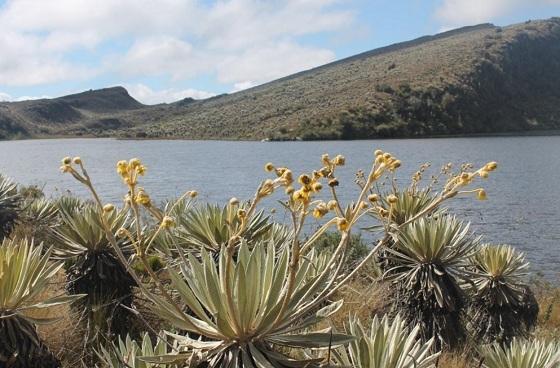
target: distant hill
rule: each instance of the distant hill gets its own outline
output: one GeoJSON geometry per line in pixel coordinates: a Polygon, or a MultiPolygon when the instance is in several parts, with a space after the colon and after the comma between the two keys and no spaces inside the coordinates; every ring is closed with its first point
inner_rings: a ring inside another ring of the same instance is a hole
{"type": "Polygon", "coordinates": [[[536,131],[560,129],[560,17],[547,20],[527,22],[502,28],[487,24],[463,28],[373,50],[239,92],[201,100],[186,99],[175,103],[147,106],[135,101],[121,86],[53,99],[0,104],[0,138],[60,135],[116,136],[127,137],[210,139],[358,139],[364,138],[483,134],[536,131]]]}

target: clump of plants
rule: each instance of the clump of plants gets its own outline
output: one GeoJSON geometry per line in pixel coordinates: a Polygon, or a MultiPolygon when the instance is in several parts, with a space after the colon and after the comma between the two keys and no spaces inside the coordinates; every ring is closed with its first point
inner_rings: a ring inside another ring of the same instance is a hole
{"type": "Polygon", "coordinates": [[[22,200],[18,192],[17,185],[9,179],[0,175],[0,241],[9,235],[15,226],[19,213],[22,200]]]}
{"type": "Polygon", "coordinates": [[[433,338],[426,342],[421,342],[418,338],[420,330],[419,326],[409,329],[403,319],[397,315],[392,322],[387,316],[380,319],[375,316],[368,331],[357,318],[351,317],[348,322],[347,333],[357,338],[345,348],[340,348],[333,351],[334,362],[339,366],[343,367],[366,368],[435,368],[440,353],[433,353],[434,340],[433,338]]]}
{"type": "MultiPolygon", "coordinates": [[[[148,362],[215,367],[320,367],[330,360],[328,355],[309,355],[308,349],[331,349],[347,344],[356,338],[348,334],[316,329],[317,324],[338,310],[343,301],[331,301],[336,291],[350,280],[384,247],[392,241],[414,248],[414,231],[438,234],[433,242],[434,248],[446,248],[439,243],[439,228],[466,253],[467,246],[463,244],[464,231],[460,227],[450,236],[448,228],[429,217],[442,202],[462,193],[477,193],[480,198],[486,194],[483,190],[467,191],[463,189],[477,176],[495,169],[495,163],[487,164],[487,171],[465,172],[450,177],[444,191],[416,214],[400,224],[395,223],[392,215],[400,198],[393,194],[387,196],[385,205],[374,203],[372,196],[378,180],[401,167],[401,162],[389,153],[377,150],[355,201],[345,204],[338,201],[337,188],[340,183],[336,176],[337,168],[345,164],[345,158],[340,155],[333,158],[323,154],[321,167],[314,171],[295,176],[289,168],[267,164],[264,168],[274,176],[261,182],[252,198],[242,206],[232,200],[223,212],[215,211],[212,221],[202,217],[187,224],[193,248],[170,244],[178,257],[165,268],[171,284],[165,284],[150,266],[149,257],[157,253],[157,238],[177,227],[176,210],[185,198],[197,196],[195,191],[188,192],[174,204],[159,210],[139,181],[147,170],[140,160],[120,161],[116,168],[127,189],[123,210],[130,214],[134,226],[115,229],[109,220],[111,214],[118,211],[114,205],[102,202],[79,158],[63,160],[62,171],[70,174],[90,189],[99,213],[99,224],[117,257],[158,313],[172,328],[168,333],[177,345],[176,349],[164,355],[138,359],[148,362]],[[289,216],[291,224],[290,235],[280,239],[267,232],[258,237],[247,235],[251,224],[260,223],[258,206],[275,191],[284,191],[286,196],[282,203],[289,216]],[[363,216],[376,212],[385,234],[361,261],[352,270],[345,267],[352,248],[350,242],[352,229],[363,216]],[[333,227],[340,233],[340,239],[330,252],[317,252],[317,240],[333,227]],[[131,258],[141,263],[155,289],[149,288],[131,268],[131,258]],[[304,237],[302,231],[309,215],[325,222],[316,231],[304,237]],[[119,244],[122,238],[130,243],[133,254],[130,258],[119,244]],[[333,198],[329,201],[318,200],[317,195],[327,187],[333,198]],[[151,216],[151,222],[145,221],[145,216],[151,216]],[[420,227],[416,222],[427,224],[420,227]]],[[[451,290],[446,282],[439,284],[440,290],[427,299],[437,302],[453,304],[453,298],[443,293],[451,290]]],[[[398,281],[408,281],[422,294],[428,295],[423,281],[417,284],[407,271],[402,271],[398,281]]],[[[448,267],[449,279],[456,276],[454,267],[448,267]]],[[[440,270],[434,265],[426,274],[440,270]]]]}
{"type": "MultiPolygon", "coordinates": [[[[66,289],[69,294],[86,294],[88,296],[71,305],[85,328],[86,343],[97,342],[100,333],[104,339],[113,335],[124,335],[131,330],[131,314],[125,309],[131,307],[133,300],[133,288],[136,284],[127,269],[128,263],[123,263],[119,260],[116,249],[125,257],[130,257],[133,253],[130,242],[124,237],[117,240],[114,247],[107,237],[105,226],[112,233],[129,226],[128,210],[118,210],[110,206],[101,207],[68,199],[62,199],[58,204],[61,221],[55,232],[55,249],[54,254],[57,258],[65,261],[66,269],[66,289]]],[[[76,165],[80,165],[80,160],[75,158],[76,165]]]]}
{"type": "Polygon", "coordinates": [[[35,324],[54,322],[50,319],[31,317],[27,314],[30,310],[48,308],[73,301],[81,295],[76,295],[71,297],[63,295],[47,298],[41,297],[51,279],[55,276],[62,266],[62,262],[50,262],[52,248],[44,249],[42,245],[36,245],[26,240],[4,240],[0,245],[0,366],[14,368],[26,368],[30,367],[45,368],[56,368],[61,366],[57,358],[51,353],[38,336],[35,324]]]}
{"type": "Polygon", "coordinates": [[[533,341],[514,339],[509,345],[505,345],[497,343],[480,349],[483,360],[482,367],[487,368],[555,368],[560,366],[560,345],[557,340],[548,342],[539,340],[531,340],[533,341]]]}
{"type": "Polygon", "coordinates": [[[470,287],[472,295],[468,313],[469,326],[473,337],[476,341],[488,343],[495,341],[509,343],[512,338],[520,336],[527,337],[530,331],[536,325],[539,308],[535,298],[527,283],[529,263],[524,259],[524,255],[508,245],[487,245],[481,246],[469,261],[471,270],[473,274],[470,280],[472,283],[465,286],[470,287]]]}

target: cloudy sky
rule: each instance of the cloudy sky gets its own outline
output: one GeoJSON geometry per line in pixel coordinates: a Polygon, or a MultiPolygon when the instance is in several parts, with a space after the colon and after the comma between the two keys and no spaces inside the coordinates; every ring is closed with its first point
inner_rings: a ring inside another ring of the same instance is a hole
{"type": "Polygon", "coordinates": [[[243,89],[306,69],[377,47],[461,26],[489,22],[501,25],[560,15],[560,0],[236,0],[206,1],[184,0],[0,0],[0,100],[53,97],[85,90],[118,85],[125,86],[134,97],[145,103],[171,102],[186,97],[202,98],[243,89]]]}

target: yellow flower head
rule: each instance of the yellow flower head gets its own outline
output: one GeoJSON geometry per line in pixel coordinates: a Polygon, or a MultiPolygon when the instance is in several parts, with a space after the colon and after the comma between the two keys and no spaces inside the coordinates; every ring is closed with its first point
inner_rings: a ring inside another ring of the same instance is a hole
{"type": "Polygon", "coordinates": [[[116,236],[120,238],[122,238],[126,237],[128,232],[127,231],[125,228],[119,228],[116,233],[116,236]]]}
{"type": "Polygon", "coordinates": [[[237,215],[239,219],[243,219],[246,218],[247,214],[245,209],[241,208],[239,210],[238,208],[237,215]]]}
{"type": "Polygon", "coordinates": [[[300,184],[305,185],[309,185],[311,182],[312,181],[310,177],[306,174],[303,174],[299,176],[298,181],[300,184]]]}
{"type": "Polygon", "coordinates": [[[379,199],[379,195],[377,194],[371,194],[368,196],[368,200],[373,203],[378,201],[379,199]]]}
{"type": "Polygon", "coordinates": [[[490,162],[484,166],[487,171],[492,171],[496,170],[498,166],[497,162],[493,161],[494,162],[490,162]]]}
{"type": "Polygon", "coordinates": [[[485,179],[489,177],[489,172],[485,170],[481,170],[479,173],[480,177],[485,179]]]}
{"type": "Polygon", "coordinates": [[[72,159],[69,157],[64,157],[62,160],[62,164],[65,165],[70,165],[72,163],[72,159]]]}
{"type": "Polygon", "coordinates": [[[392,206],[393,205],[398,201],[397,195],[396,197],[394,194],[392,194],[387,197],[388,204],[389,202],[392,206]]]}
{"type": "Polygon", "coordinates": [[[312,188],[314,192],[318,192],[322,190],[323,187],[321,183],[317,182],[315,182],[312,186],[312,188]]]}
{"type": "Polygon", "coordinates": [[[325,216],[328,212],[329,211],[325,203],[321,202],[315,208],[313,212],[313,217],[317,218],[321,218],[325,216]]]}
{"type": "Polygon", "coordinates": [[[107,213],[111,212],[115,210],[115,206],[112,204],[107,204],[103,206],[103,211],[107,213]]]}
{"type": "Polygon", "coordinates": [[[376,157],[381,156],[383,155],[383,151],[378,149],[374,151],[374,156],[376,157]]]}
{"type": "Polygon", "coordinates": [[[136,203],[146,206],[148,206],[151,204],[151,200],[150,197],[145,191],[142,190],[138,192],[136,196],[136,203]]]}
{"type": "Polygon", "coordinates": [[[287,169],[283,172],[283,173],[281,177],[284,181],[286,186],[287,185],[290,185],[293,181],[293,175],[291,170],[287,169]]]}
{"type": "Polygon", "coordinates": [[[321,157],[322,162],[325,166],[329,166],[330,164],[330,160],[329,155],[325,153],[321,157]]]}
{"type": "Polygon", "coordinates": [[[309,193],[305,191],[300,189],[301,190],[294,191],[292,197],[294,201],[300,201],[304,202],[309,200],[309,193]]]}
{"type": "Polygon", "coordinates": [[[67,173],[71,171],[72,169],[73,168],[69,165],[63,165],[60,167],[60,171],[63,173],[67,173]]]}
{"type": "Polygon", "coordinates": [[[400,167],[402,164],[400,160],[396,160],[392,163],[391,168],[393,170],[394,170],[400,167]]]}
{"type": "Polygon", "coordinates": [[[194,190],[193,191],[189,191],[188,194],[190,198],[196,198],[198,196],[198,192],[194,190]]]}
{"type": "Polygon", "coordinates": [[[339,181],[335,178],[333,179],[331,179],[328,183],[329,186],[331,187],[335,187],[339,185],[339,181]]]}
{"type": "Polygon", "coordinates": [[[360,201],[359,207],[362,209],[366,209],[368,208],[368,204],[364,201],[362,201],[361,203],[360,201]]]}
{"type": "Polygon", "coordinates": [[[274,165],[270,162],[265,165],[265,171],[270,172],[272,172],[274,169],[274,165]]]}
{"type": "Polygon", "coordinates": [[[117,163],[117,172],[122,176],[123,176],[127,175],[128,171],[128,164],[126,161],[122,160],[117,163]]]}
{"type": "Polygon", "coordinates": [[[130,160],[128,164],[131,169],[135,169],[141,166],[141,162],[138,158],[134,158],[130,160]]]}
{"type": "Polygon", "coordinates": [[[82,161],[80,157],[74,157],[72,161],[73,161],[74,164],[78,165],[82,164],[82,161]]]}
{"type": "Polygon", "coordinates": [[[320,169],[319,172],[320,175],[325,178],[329,177],[331,174],[331,169],[330,171],[329,167],[324,167],[320,169]]]}
{"type": "Polygon", "coordinates": [[[164,228],[168,229],[173,227],[176,225],[175,221],[172,217],[168,216],[164,216],[161,223],[161,227],[164,228]]]}
{"type": "Polygon", "coordinates": [[[337,155],[334,159],[334,161],[333,161],[336,166],[344,166],[345,164],[345,157],[342,155],[337,155]]]}
{"type": "Polygon", "coordinates": [[[477,193],[477,198],[480,200],[486,200],[487,198],[487,194],[485,190],[483,189],[479,189],[477,193]]]}
{"type": "Polygon", "coordinates": [[[147,171],[146,166],[142,165],[138,165],[140,166],[137,166],[136,170],[138,174],[142,176],[145,175],[146,169],[147,171]]]}
{"type": "Polygon", "coordinates": [[[337,226],[340,231],[346,231],[349,227],[349,223],[347,219],[343,218],[337,218],[337,226]]]}
{"type": "Polygon", "coordinates": [[[336,200],[330,200],[327,204],[327,208],[330,210],[334,210],[337,206],[338,204],[336,200]]]}

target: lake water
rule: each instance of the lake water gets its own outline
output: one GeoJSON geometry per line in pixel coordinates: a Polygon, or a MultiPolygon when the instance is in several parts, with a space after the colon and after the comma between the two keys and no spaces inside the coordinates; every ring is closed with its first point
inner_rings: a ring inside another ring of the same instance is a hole
{"type": "MultiPolygon", "coordinates": [[[[196,189],[204,201],[225,203],[232,195],[244,200],[251,197],[259,181],[267,177],[262,166],[267,162],[289,167],[296,173],[320,167],[320,155],[327,152],[333,156],[339,153],[346,156],[347,164],[339,173],[342,201],[354,198],[359,190],[353,180],[356,170],[370,168],[374,149],[379,148],[391,152],[404,162],[398,174],[401,184],[408,183],[411,174],[424,162],[432,162],[435,174],[447,161],[457,164],[471,162],[477,167],[489,161],[499,161],[499,169],[482,183],[488,193],[489,201],[478,201],[472,198],[457,198],[448,205],[472,224],[473,228],[490,242],[511,244],[525,252],[532,263],[532,271],[541,273],[550,279],[556,279],[560,272],[560,136],[548,137],[507,137],[361,141],[291,142],[154,141],[120,141],[108,139],[78,139],[11,141],[0,142],[0,172],[23,184],[36,184],[44,187],[46,193],[56,195],[66,191],[85,197],[89,194],[68,175],[59,173],[60,159],[65,156],[81,156],[105,202],[118,202],[125,191],[114,169],[117,160],[139,157],[148,167],[148,173],[141,183],[153,197],[161,200],[177,196],[187,190],[196,189]]],[[[275,198],[270,198],[266,205],[278,208],[275,198]]],[[[277,218],[282,221],[283,214],[278,210],[277,218]]]]}

